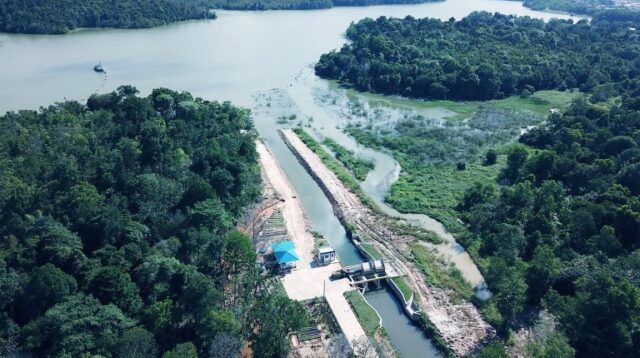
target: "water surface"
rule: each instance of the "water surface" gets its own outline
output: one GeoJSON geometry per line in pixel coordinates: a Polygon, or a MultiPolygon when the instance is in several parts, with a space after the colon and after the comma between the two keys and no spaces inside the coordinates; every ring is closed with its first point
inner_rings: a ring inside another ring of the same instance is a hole
{"type": "Polygon", "coordinates": [[[383,325],[391,341],[398,347],[416,347],[416,349],[407,350],[399,348],[399,352],[403,358],[438,358],[443,356],[432,344],[425,347],[423,343],[427,338],[423,330],[413,322],[408,319],[401,306],[391,290],[387,287],[383,285],[384,289],[369,292],[365,294],[366,299],[376,310],[382,319],[383,325]]]}
{"type": "Polygon", "coordinates": [[[0,34],[0,112],[41,106],[66,99],[82,99],[99,89],[104,92],[111,90],[122,84],[133,84],[145,93],[158,86],[188,91],[205,98],[227,100],[251,107],[251,94],[273,88],[286,88],[303,67],[315,62],[322,53],[340,47],[345,41],[343,34],[350,23],[366,17],[393,16],[435,17],[440,19],[461,18],[473,11],[481,10],[546,18],[569,16],[537,12],[523,7],[520,2],[495,0],[449,0],[445,2],[408,5],[338,8],[312,11],[218,12],[218,19],[183,22],[159,28],[135,30],[83,30],[64,35],[26,35],[0,34]],[[100,60],[109,74],[107,84],[102,88],[102,77],[91,69],[100,60]]]}

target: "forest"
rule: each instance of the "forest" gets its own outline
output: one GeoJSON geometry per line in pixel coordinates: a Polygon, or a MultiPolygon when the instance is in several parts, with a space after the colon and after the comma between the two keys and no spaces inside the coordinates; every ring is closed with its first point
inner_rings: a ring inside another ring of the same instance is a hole
{"type": "Polygon", "coordinates": [[[552,20],[548,22],[531,18],[479,12],[457,21],[407,17],[403,19],[381,17],[376,20],[366,19],[351,25],[347,31],[349,42],[339,50],[322,55],[315,68],[316,74],[324,78],[333,79],[361,91],[418,98],[468,100],[486,100],[518,95],[527,96],[535,91],[556,89],[561,90],[576,88],[585,92],[593,92],[599,100],[605,101],[621,92],[626,84],[639,77],[640,57],[640,36],[634,29],[640,22],[632,16],[622,19],[630,21],[612,21],[608,15],[594,17],[592,21],[552,20]]]}
{"type": "Polygon", "coordinates": [[[333,0],[211,0],[211,2],[215,8],[230,10],[302,10],[323,9],[333,7],[333,0]]]}
{"type": "Polygon", "coordinates": [[[388,4],[410,4],[441,1],[445,0],[210,0],[213,4],[215,8],[234,10],[299,10],[322,9],[330,8],[336,6],[364,6],[388,4]]]}
{"type": "Polygon", "coordinates": [[[120,28],[144,28],[164,25],[172,22],[195,19],[215,18],[215,14],[209,10],[210,5],[209,0],[85,0],[81,1],[71,0],[2,0],[0,4],[0,32],[43,34],[62,34],[78,28],[97,28],[101,27],[120,28]]]}
{"type": "Polygon", "coordinates": [[[305,10],[330,8],[334,6],[362,6],[386,4],[406,4],[430,2],[444,0],[87,0],[83,1],[67,0],[2,0],[0,4],[0,32],[42,34],[63,34],[78,28],[144,28],[160,26],[174,22],[195,19],[215,18],[214,8],[233,10],[305,10]]]}
{"type": "Polygon", "coordinates": [[[613,8],[615,4],[614,0],[523,0],[523,5],[532,9],[541,11],[546,10],[564,11],[572,13],[589,14],[600,10],[613,8]]]}
{"type": "Polygon", "coordinates": [[[492,318],[501,330],[517,327],[528,310],[544,308],[554,315],[578,357],[634,357],[640,349],[640,171],[640,107],[636,105],[640,90],[630,95],[635,99],[605,110],[578,99],[566,113],[551,115],[546,126],[532,130],[520,138],[520,143],[509,150],[506,166],[500,175],[501,186],[479,183],[468,189],[458,207],[470,232],[461,239],[476,255],[494,295],[494,301],[499,313],[492,318]]]}
{"type": "Polygon", "coordinates": [[[226,103],[211,102],[162,88],[154,90],[148,97],[139,97],[135,88],[125,85],[116,92],[91,96],[87,103],[65,102],[35,111],[8,112],[0,120],[0,280],[0,356],[22,355],[76,357],[87,356],[134,357],[229,357],[237,355],[245,341],[250,341],[256,357],[284,356],[288,346],[287,333],[305,324],[306,314],[301,304],[289,300],[282,291],[273,289],[257,272],[251,239],[233,228],[244,208],[261,197],[260,175],[254,141],[256,136],[248,111],[226,103]]]}

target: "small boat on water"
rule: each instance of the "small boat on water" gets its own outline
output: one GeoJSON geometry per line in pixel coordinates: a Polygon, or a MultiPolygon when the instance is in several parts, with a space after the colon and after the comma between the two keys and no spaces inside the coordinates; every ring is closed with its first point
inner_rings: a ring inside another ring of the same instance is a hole
{"type": "Polygon", "coordinates": [[[102,66],[101,61],[100,63],[95,65],[93,69],[94,69],[95,72],[100,73],[106,73],[106,72],[102,66]]]}

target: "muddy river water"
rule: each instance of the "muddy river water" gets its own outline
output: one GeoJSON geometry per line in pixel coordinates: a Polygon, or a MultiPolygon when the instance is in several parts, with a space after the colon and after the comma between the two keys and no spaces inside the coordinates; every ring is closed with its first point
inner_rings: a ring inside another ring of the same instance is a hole
{"type": "MultiPolygon", "coordinates": [[[[153,29],[135,30],[82,30],[66,35],[45,36],[0,34],[0,114],[10,110],[31,109],[65,99],[84,100],[92,93],[110,91],[123,84],[135,85],[144,95],[157,86],[187,91],[206,99],[227,100],[253,109],[256,127],[281,164],[302,200],[313,229],[331,240],[345,265],[363,260],[346,238],[344,229],[334,216],[330,205],[317,185],[277,136],[278,117],[291,112],[314,118],[310,125],[315,133],[333,138],[341,144],[374,161],[376,168],[362,185],[366,192],[390,215],[399,216],[437,232],[449,242],[438,249],[451,258],[469,281],[476,285],[482,282],[482,277],[469,257],[439,223],[424,215],[401,214],[383,203],[385,196],[401,169],[389,155],[361,147],[337,128],[344,124],[339,102],[322,102],[318,95],[332,90],[337,97],[344,95],[328,83],[314,76],[310,66],[325,52],[339,47],[345,42],[344,32],[350,23],[366,17],[391,16],[433,17],[443,19],[463,17],[473,11],[482,10],[544,18],[569,16],[537,12],[522,7],[519,2],[496,0],[448,0],[444,2],[413,5],[381,6],[358,8],[337,8],[313,11],[219,12],[216,21],[191,21],[153,29]],[[101,61],[107,72],[106,76],[94,73],[91,67],[101,61]]],[[[382,316],[384,327],[401,355],[408,357],[432,357],[440,355],[426,336],[405,317],[389,293],[384,290],[371,293],[366,297],[382,316]]],[[[425,115],[436,117],[447,114],[436,110],[425,115]]]]}

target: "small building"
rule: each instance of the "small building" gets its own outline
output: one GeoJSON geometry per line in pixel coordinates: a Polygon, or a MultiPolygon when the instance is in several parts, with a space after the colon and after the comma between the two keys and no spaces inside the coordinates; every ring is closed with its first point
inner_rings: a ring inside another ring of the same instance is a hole
{"type": "Polygon", "coordinates": [[[336,259],[336,253],[334,249],[330,247],[326,246],[325,247],[321,247],[317,250],[316,259],[319,265],[327,265],[334,262],[336,259]]]}
{"type": "Polygon", "coordinates": [[[278,265],[279,270],[282,272],[286,272],[291,270],[295,268],[299,259],[299,258],[295,250],[295,247],[292,241],[286,240],[272,245],[273,254],[278,265]]]}

